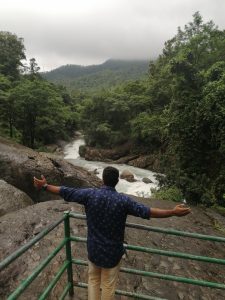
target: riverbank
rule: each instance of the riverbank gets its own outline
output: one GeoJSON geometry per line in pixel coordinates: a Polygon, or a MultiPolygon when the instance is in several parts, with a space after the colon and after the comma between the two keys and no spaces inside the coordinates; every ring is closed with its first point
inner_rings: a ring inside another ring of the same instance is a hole
{"type": "Polygon", "coordinates": [[[127,164],[134,167],[141,168],[161,173],[164,171],[163,167],[161,163],[162,159],[160,154],[148,154],[146,150],[142,149],[138,150],[133,148],[133,146],[130,142],[122,145],[114,147],[113,149],[108,149],[96,148],[90,147],[85,145],[81,147],[79,152],[80,156],[87,160],[94,161],[98,161],[109,162],[119,164],[127,164]]]}
{"type": "Polygon", "coordinates": [[[69,144],[64,148],[65,159],[75,166],[79,166],[95,174],[101,179],[103,170],[106,166],[111,165],[117,168],[121,174],[126,171],[130,172],[133,176],[133,181],[131,182],[121,178],[117,186],[117,191],[136,196],[141,196],[147,198],[151,196],[151,188],[155,189],[158,187],[157,174],[148,169],[138,168],[128,164],[118,163],[118,159],[117,161],[110,160],[100,161],[100,156],[97,161],[87,160],[84,158],[80,157],[79,152],[80,147],[83,147],[85,143],[83,138],[79,137],[69,144]]]}

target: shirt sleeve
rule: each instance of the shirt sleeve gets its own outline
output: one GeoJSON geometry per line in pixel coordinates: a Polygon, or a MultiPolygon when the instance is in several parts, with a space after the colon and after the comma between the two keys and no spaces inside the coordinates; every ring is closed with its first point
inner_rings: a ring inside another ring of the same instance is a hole
{"type": "Polygon", "coordinates": [[[143,204],[139,203],[128,197],[127,200],[127,213],[130,215],[137,216],[135,217],[140,217],[144,219],[150,219],[150,207],[148,207],[143,204]]]}
{"type": "Polygon", "coordinates": [[[90,189],[74,188],[67,187],[65,186],[61,186],[60,189],[60,193],[59,193],[62,198],[64,198],[64,200],[70,202],[75,202],[84,205],[86,205],[89,192],[90,192],[90,189]]]}

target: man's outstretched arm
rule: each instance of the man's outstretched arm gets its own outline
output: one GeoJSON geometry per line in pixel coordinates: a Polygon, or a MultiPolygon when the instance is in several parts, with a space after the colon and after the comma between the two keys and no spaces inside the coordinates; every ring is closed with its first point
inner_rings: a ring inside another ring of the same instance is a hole
{"type": "Polygon", "coordinates": [[[42,175],[41,174],[41,179],[36,179],[38,178],[34,177],[34,186],[39,190],[44,188],[46,190],[50,192],[55,194],[59,194],[60,192],[60,186],[56,186],[47,184],[47,182],[44,176],[42,175]]]}
{"type": "Polygon", "coordinates": [[[44,176],[42,175],[41,174],[41,179],[36,179],[38,178],[34,177],[34,186],[39,190],[43,189],[54,194],[59,194],[65,201],[72,202],[76,202],[80,204],[85,205],[89,191],[89,189],[82,189],[72,188],[64,186],[58,186],[47,184],[47,182],[44,176]]]}
{"type": "Polygon", "coordinates": [[[184,204],[181,204],[176,206],[172,209],[167,209],[151,208],[150,211],[150,217],[153,218],[165,218],[174,216],[181,217],[186,215],[190,213],[191,211],[191,209],[190,208],[185,206],[184,204]]]}

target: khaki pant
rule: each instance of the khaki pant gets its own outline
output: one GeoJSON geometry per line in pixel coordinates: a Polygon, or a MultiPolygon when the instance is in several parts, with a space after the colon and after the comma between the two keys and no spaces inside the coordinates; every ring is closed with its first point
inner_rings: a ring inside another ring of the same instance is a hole
{"type": "Polygon", "coordinates": [[[89,260],[88,265],[89,265],[88,276],[88,300],[113,300],[115,292],[116,286],[117,281],[120,268],[120,262],[116,267],[112,268],[104,268],[98,267],[91,262],[89,260]],[[100,297],[100,286],[102,290],[100,297]]]}

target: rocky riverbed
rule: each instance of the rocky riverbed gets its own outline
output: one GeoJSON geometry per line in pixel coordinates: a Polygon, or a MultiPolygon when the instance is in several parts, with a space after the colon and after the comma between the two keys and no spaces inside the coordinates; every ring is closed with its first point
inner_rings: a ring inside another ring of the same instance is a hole
{"type": "Polygon", "coordinates": [[[136,153],[131,144],[128,143],[121,146],[114,147],[113,149],[100,149],[87,146],[82,146],[80,149],[80,156],[85,158],[86,160],[95,161],[99,161],[118,164],[126,164],[135,167],[146,169],[157,172],[163,172],[163,168],[161,162],[159,154],[157,156],[154,154],[148,154],[143,150],[142,152],[136,153]]]}

